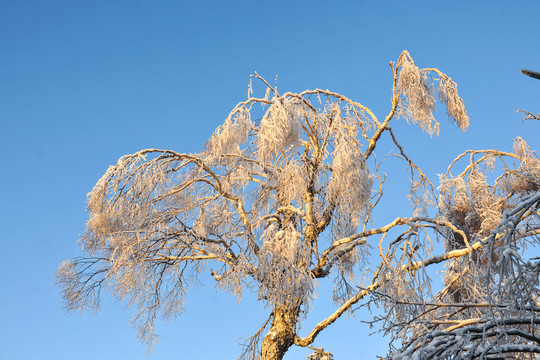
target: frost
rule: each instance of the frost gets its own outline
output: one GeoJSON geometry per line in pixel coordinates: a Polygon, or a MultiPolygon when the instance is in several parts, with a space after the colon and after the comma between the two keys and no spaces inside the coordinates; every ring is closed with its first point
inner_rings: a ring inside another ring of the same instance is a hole
{"type": "Polygon", "coordinates": [[[458,95],[456,82],[455,84],[450,77],[436,69],[419,69],[414,62],[408,53],[404,52],[399,60],[400,71],[398,83],[398,88],[401,93],[402,99],[398,108],[398,114],[417,125],[424,131],[431,135],[439,133],[439,124],[435,119],[433,115],[436,111],[435,102],[435,95],[437,95],[442,104],[445,106],[448,117],[463,131],[467,130],[469,123],[469,118],[465,108],[463,99],[458,95]],[[428,76],[429,72],[435,72],[439,78],[431,81],[439,81],[436,90],[428,76]]]}
{"type": "Polygon", "coordinates": [[[407,57],[403,57],[403,61],[401,65],[398,87],[401,91],[403,99],[398,110],[399,115],[419,126],[425,131],[431,135],[439,133],[439,124],[435,120],[433,114],[435,110],[435,101],[434,92],[428,81],[427,75],[417,67],[411,59],[407,57]]]}
{"type": "Polygon", "coordinates": [[[336,140],[335,148],[333,153],[332,174],[327,190],[328,197],[334,202],[347,212],[353,214],[359,214],[367,205],[371,196],[371,188],[373,184],[373,179],[368,169],[359,143],[354,138],[343,136],[339,136],[336,140]]]}
{"type": "Polygon", "coordinates": [[[300,137],[300,127],[299,118],[302,114],[302,107],[297,105],[297,101],[293,100],[274,101],[262,119],[260,124],[260,128],[258,136],[258,156],[261,161],[269,161],[282,152],[286,151],[291,147],[296,146],[300,137]]]}
{"type": "Polygon", "coordinates": [[[463,131],[467,130],[469,126],[469,118],[465,108],[463,99],[457,94],[457,85],[446,75],[441,73],[440,75],[439,86],[437,90],[440,100],[446,107],[448,117],[453,120],[456,125],[463,131]]]}
{"type": "Polygon", "coordinates": [[[210,157],[219,157],[223,155],[236,154],[241,154],[240,146],[248,141],[249,134],[253,127],[251,120],[250,113],[245,107],[242,107],[237,109],[234,113],[230,114],[222,125],[217,128],[214,133],[208,141],[206,145],[206,154],[210,157]]]}
{"type": "Polygon", "coordinates": [[[302,240],[302,234],[296,231],[292,224],[281,230],[274,224],[270,224],[263,234],[263,245],[261,249],[261,260],[256,271],[256,277],[261,284],[259,297],[264,299],[270,304],[288,304],[292,301],[297,301],[308,304],[315,290],[315,286],[311,272],[308,267],[311,250],[310,246],[302,240]]]}
{"type": "MultiPolygon", "coordinates": [[[[459,156],[442,176],[438,191],[398,142],[389,123],[399,114],[433,136],[440,128],[434,117],[436,97],[446,106],[449,117],[464,131],[469,120],[454,82],[437,69],[419,69],[406,51],[392,67],[392,101],[388,117],[380,121],[370,108],[341,94],[321,89],[282,93],[257,74],[253,76],[265,89],[257,96],[249,83],[247,100],[238,103],[211,136],[200,153],[186,154],[170,150],[146,149],[121,158],[105,172],[88,195],[88,221],[80,242],[84,254],[61,264],[57,276],[68,310],[98,309],[101,294],[107,292],[134,310],[132,323],[140,339],[151,346],[155,339],[156,320],[180,315],[191,287],[210,276],[217,289],[240,299],[245,290],[259,294],[257,300],[269,309],[269,317],[245,347],[244,358],[255,359],[283,339],[280,357],[289,345],[311,346],[318,334],[345,314],[353,314],[357,308],[379,308],[371,325],[377,325],[392,338],[393,359],[474,358],[485,350],[488,358],[498,357],[497,351],[519,352],[527,346],[537,313],[540,265],[536,257],[528,257],[524,247],[539,245],[540,163],[538,157],[520,137],[514,141],[514,154],[492,150],[471,150],[459,156]],[[387,163],[375,153],[396,153],[409,177],[396,178],[397,182],[412,183],[411,200],[413,207],[397,218],[388,219],[388,212],[376,209],[381,203],[391,204],[399,198],[387,199],[386,187],[396,185],[386,179],[387,163]],[[336,309],[310,330],[300,328],[318,291],[318,281],[325,278],[332,283],[336,309]],[[439,269],[444,272],[443,281],[432,280],[439,269]],[[256,349],[263,337],[262,352],[256,349]]],[[[316,347],[315,358],[331,358],[331,354],[316,347]]]]}

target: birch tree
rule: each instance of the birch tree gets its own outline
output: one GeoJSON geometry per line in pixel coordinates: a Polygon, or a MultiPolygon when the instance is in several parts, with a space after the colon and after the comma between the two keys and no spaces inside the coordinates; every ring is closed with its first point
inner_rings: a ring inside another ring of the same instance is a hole
{"type": "MultiPolygon", "coordinates": [[[[492,358],[510,353],[516,357],[539,350],[537,327],[539,258],[524,259],[521,247],[538,243],[540,160],[522,139],[516,139],[514,153],[491,150],[466,152],[452,163],[437,188],[405,152],[391,126],[392,122],[405,120],[433,136],[440,130],[434,115],[437,99],[446,109],[450,121],[465,131],[470,120],[452,79],[435,68],[418,68],[406,50],[391,64],[391,100],[388,114],[380,120],[370,108],[339,93],[320,89],[283,93],[256,73],[251,79],[263,85],[266,93],[255,96],[250,87],[247,100],[237,104],[196,155],[149,148],[124,157],[108,169],[88,195],[88,224],[80,242],[84,255],[65,261],[56,273],[68,310],[83,310],[99,307],[101,291],[106,290],[135,309],[133,323],[140,339],[153,346],[155,319],[178,315],[193,283],[206,271],[211,274],[218,290],[239,298],[245,290],[255,291],[268,311],[268,319],[246,343],[240,356],[245,359],[282,359],[290,346],[311,347],[319,333],[360,306],[376,305],[382,309],[373,321],[392,338],[389,356],[399,359],[479,357],[492,358]],[[376,157],[376,148],[384,138],[388,139],[409,173],[411,213],[395,219],[375,219],[374,211],[385,194],[385,157],[376,157]],[[308,314],[320,281],[332,281],[335,310],[313,328],[307,330],[298,327],[308,314]],[[444,288],[432,291],[431,269],[445,263],[444,288]],[[489,168],[503,171],[490,185],[486,172],[489,168]]],[[[321,349],[312,356],[327,356],[321,349]]]]}

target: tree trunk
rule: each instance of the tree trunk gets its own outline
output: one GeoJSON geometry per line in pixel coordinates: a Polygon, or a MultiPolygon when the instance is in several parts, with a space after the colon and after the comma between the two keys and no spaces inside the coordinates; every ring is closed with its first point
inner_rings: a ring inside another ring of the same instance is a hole
{"type": "Polygon", "coordinates": [[[281,307],[275,307],[273,315],[273,320],[269,331],[264,338],[262,344],[262,360],[281,360],[291,345],[293,344],[295,336],[295,330],[298,313],[298,310],[292,310],[281,307]]]}

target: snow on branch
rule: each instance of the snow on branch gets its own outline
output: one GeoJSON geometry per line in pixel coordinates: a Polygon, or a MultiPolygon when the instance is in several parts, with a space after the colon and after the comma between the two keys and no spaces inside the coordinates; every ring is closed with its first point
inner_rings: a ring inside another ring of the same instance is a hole
{"type": "MultiPolygon", "coordinates": [[[[482,266],[516,260],[514,244],[504,242],[510,229],[490,235],[498,223],[537,216],[532,207],[524,213],[505,215],[530,193],[538,190],[538,159],[523,141],[517,139],[515,154],[484,151],[456,178],[449,172],[442,180],[438,213],[429,215],[438,200],[432,183],[398,142],[390,125],[397,113],[432,136],[440,131],[434,116],[437,97],[446,108],[449,117],[464,131],[470,122],[453,80],[435,68],[419,69],[406,50],[391,67],[391,109],[381,121],[369,107],[342,94],[322,89],[281,93],[257,73],[250,79],[263,87],[263,94],[255,97],[251,81],[247,99],[237,104],[202,147],[200,153],[186,154],[170,150],[147,149],[125,156],[107,170],[88,195],[86,230],[79,241],[84,255],[64,262],[56,273],[68,310],[98,309],[102,292],[107,292],[134,309],[133,323],[140,339],[151,346],[155,338],[155,319],[174,317],[181,313],[191,285],[210,275],[219,290],[240,298],[245,288],[255,292],[272,315],[246,347],[245,358],[281,358],[290,345],[309,346],[324,329],[355,307],[373,303],[388,307],[387,323],[391,328],[409,320],[412,325],[400,327],[407,336],[418,331],[408,315],[414,314],[427,323],[415,304],[423,303],[431,289],[426,267],[449,261],[448,290],[432,303],[441,303],[457,295],[451,285],[468,281],[473,289],[460,295],[465,300],[478,293],[482,266]],[[412,216],[394,219],[373,219],[386,187],[385,163],[375,156],[380,149],[384,154],[394,150],[410,172],[412,216]],[[308,314],[320,281],[332,281],[336,310],[303,338],[298,333],[301,320],[308,314]],[[480,163],[510,157],[520,163],[518,167],[507,167],[492,187],[479,169],[480,163]],[[443,238],[447,247],[443,254],[433,255],[433,239],[443,238]],[[261,355],[253,353],[262,339],[261,355]],[[381,141],[388,134],[390,142],[381,141]],[[269,325],[268,334],[260,336],[269,325]]],[[[513,232],[523,238],[537,237],[538,224],[530,221],[525,229],[521,224],[513,232]]]]}

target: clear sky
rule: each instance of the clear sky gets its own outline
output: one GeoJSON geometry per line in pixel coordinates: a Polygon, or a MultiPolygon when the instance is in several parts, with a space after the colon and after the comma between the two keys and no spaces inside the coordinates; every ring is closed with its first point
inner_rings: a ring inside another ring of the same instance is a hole
{"type": "MultiPolygon", "coordinates": [[[[519,74],[522,67],[540,71],[540,1],[266,1],[56,1],[0,0],[0,143],[2,147],[0,186],[1,259],[0,264],[0,359],[234,359],[240,352],[239,339],[253,334],[267,317],[265,308],[253,306],[253,296],[247,295],[237,306],[236,299],[217,293],[211,284],[193,289],[184,314],[172,322],[157,324],[161,338],[150,358],[129,325],[131,310],[106,296],[101,313],[65,314],[54,274],[61,261],[80,254],[77,244],[78,235],[84,231],[86,195],[105,170],[122,155],[148,147],[173,149],[182,152],[197,152],[234,105],[246,98],[249,75],[255,71],[272,80],[277,73],[279,89],[295,91],[316,87],[337,91],[372,108],[380,118],[388,111],[391,85],[388,61],[396,60],[402,50],[408,50],[419,67],[437,67],[455,79],[472,121],[466,135],[448,125],[443,109],[438,113],[442,136],[432,139],[411,127],[401,126],[399,136],[411,157],[435,173],[444,171],[448,162],[466,148],[497,148],[511,150],[512,139],[520,134],[533,148],[540,149],[540,124],[522,121],[514,106],[540,113],[540,81],[519,74]]],[[[386,340],[368,334],[373,331],[358,318],[340,319],[320,336],[315,344],[332,350],[336,359],[364,359],[386,354],[386,340]]],[[[301,334],[333,309],[324,301],[314,309],[301,334]]],[[[293,350],[285,359],[303,359],[310,351],[293,350]]]]}

